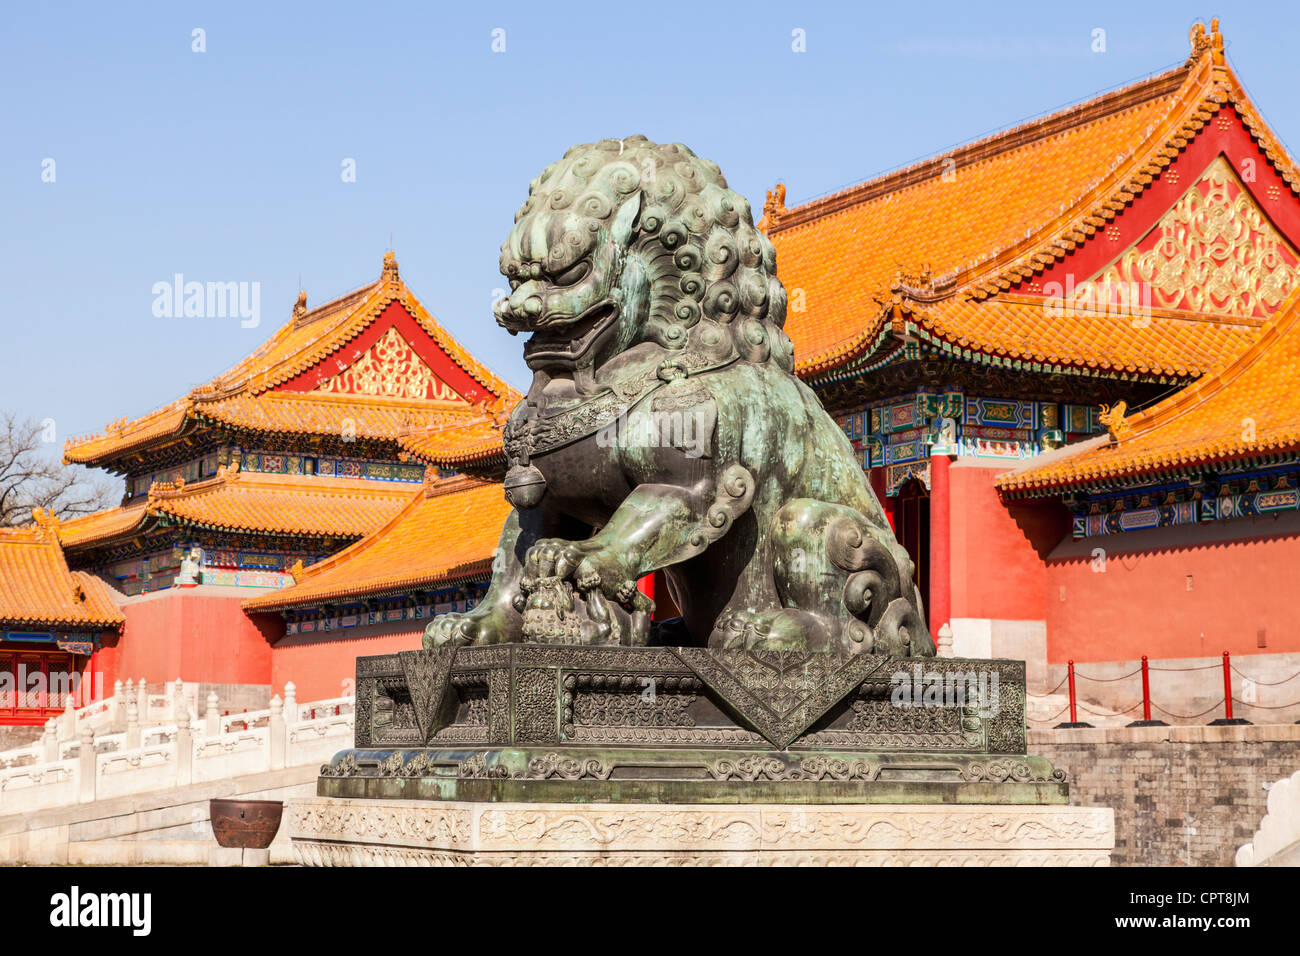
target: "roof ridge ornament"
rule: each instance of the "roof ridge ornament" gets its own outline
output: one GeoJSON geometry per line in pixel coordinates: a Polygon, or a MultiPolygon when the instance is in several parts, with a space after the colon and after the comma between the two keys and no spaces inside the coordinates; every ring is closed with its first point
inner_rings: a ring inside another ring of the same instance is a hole
{"type": "Polygon", "coordinates": [[[1224,46],[1223,37],[1219,30],[1219,20],[1215,18],[1211,20],[1208,32],[1203,22],[1195,23],[1189,33],[1189,41],[1191,48],[1191,53],[1185,65],[1192,66],[1208,53],[1211,57],[1212,64],[1220,66],[1225,65],[1224,46]]]}
{"type": "Polygon", "coordinates": [[[910,270],[898,263],[895,277],[891,285],[891,291],[914,300],[924,302],[933,302],[945,297],[955,289],[960,271],[954,270],[942,275],[934,275],[930,264],[924,264],[915,271],[910,270]]]}
{"type": "Polygon", "coordinates": [[[399,273],[398,264],[393,251],[389,249],[384,256],[381,274],[381,281],[395,283],[399,281],[399,273]]]}
{"type": "Polygon", "coordinates": [[[305,290],[300,290],[292,312],[294,318],[299,319],[307,313],[307,294],[305,290]]]}
{"type": "Polygon", "coordinates": [[[763,209],[763,217],[757,228],[765,232],[776,227],[787,210],[785,203],[786,187],[783,182],[778,182],[773,189],[767,191],[763,209]]]}
{"type": "Polygon", "coordinates": [[[1131,436],[1132,430],[1132,425],[1126,417],[1127,403],[1121,400],[1112,406],[1104,404],[1100,405],[1099,422],[1107,427],[1111,441],[1116,442],[1122,441],[1131,436]]]}
{"type": "Polygon", "coordinates": [[[37,527],[38,535],[42,540],[57,541],[60,520],[53,510],[37,507],[32,510],[32,517],[37,527]]]}

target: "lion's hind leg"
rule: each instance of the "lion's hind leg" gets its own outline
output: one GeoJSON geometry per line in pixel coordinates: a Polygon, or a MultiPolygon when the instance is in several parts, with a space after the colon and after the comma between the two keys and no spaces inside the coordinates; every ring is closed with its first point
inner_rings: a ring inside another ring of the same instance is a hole
{"type": "Polygon", "coordinates": [[[733,644],[740,635],[744,645],[909,656],[934,654],[934,646],[924,621],[919,595],[912,579],[913,566],[904,549],[892,537],[887,540],[862,514],[847,506],[802,497],[787,502],[775,516],[772,532],[773,573],[781,607],[769,609],[718,624],[733,644]]]}

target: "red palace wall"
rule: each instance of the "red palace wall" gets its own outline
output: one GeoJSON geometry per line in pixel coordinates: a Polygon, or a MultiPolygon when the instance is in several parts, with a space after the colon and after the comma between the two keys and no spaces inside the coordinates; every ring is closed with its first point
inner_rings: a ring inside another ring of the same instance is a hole
{"type": "Polygon", "coordinates": [[[1065,541],[1053,552],[1046,563],[1048,662],[1132,660],[1143,655],[1154,658],[1218,657],[1225,650],[1233,654],[1300,653],[1300,620],[1295,603],[1297,571],[1300,566],[1300,513],[1065,541]],[[1105,549],[1104,571],[1095,571],[1094,548],[1105,549]]]}
{"type": "Polygon", "coordinates": [[[299,634],[280,638],[271,651],[271,682],[274,692],[282,694],[284,682],[291,681],[295,684],[297,699],[302,703],[354,694],[355,663],[357,657],[388,654],[421,648],[424,622],[405,621],[320,634],[299,634]]]}
{"type": "MultiPolygon", "coordinates": [[[[1070,530],[1069,516],[1063,507],[1021,506],[1009,508],[1001,502],[994,485],[996,476],[1011,469],[1007,462],[984,462],[973,459],[958,459],[949,469],[951,618],[982,618],[998,620],[1043,620],[1045,616],[1046,570],[1043,559],[1070,530]]],[[[931,574],[942,573],[937,566],[931,574]]]]}
{"type": "Polygon", "coordinates": [[[114,681],[145,678],[149,683],[163,683],[177,679],[206,683],[267,685],[271,677],[271,642],[284,630],[278,616],[258,615],[256,621],[244,613],[240,604],[251,595],[247,588],[202,587],[174,588],[126,600],[120,607],[127,620],[121,636],[97,650],[94,664],[104,672],[105,693],[110,693],[114,681]]]}

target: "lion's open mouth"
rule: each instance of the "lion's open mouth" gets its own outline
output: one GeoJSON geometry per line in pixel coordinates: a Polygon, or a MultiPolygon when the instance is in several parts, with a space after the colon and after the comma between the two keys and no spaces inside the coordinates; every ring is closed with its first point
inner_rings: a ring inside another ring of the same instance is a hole
{"type": "Polygon", "coordinates": [[[553,327],[543,327],[536,330],[524,346],[524,360],[531,369],[553,366],[572,367],[613,327],[619,311],[616,302],[606,299],[588,309],[572,321],[553,327]]]}

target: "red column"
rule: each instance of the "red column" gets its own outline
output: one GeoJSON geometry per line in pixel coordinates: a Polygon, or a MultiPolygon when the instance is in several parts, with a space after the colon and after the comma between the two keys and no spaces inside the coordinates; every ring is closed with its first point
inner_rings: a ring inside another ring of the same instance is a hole
{"type": "Polygon", "coordinates": [[[951,463],[949,456],[940,454],[931,457],[930,502],[930,585],[928,620],[932,634],[937,635],[942,626],[951,620],[951,509],[949,468],[951,463]]]}
{"type": "MultiPolygon", "coordinates": [[[[652,573],[644,576],[638,580],[638,590],[651,600],[654,604],[656,595],[655,580],[655,575],[652,573]]],[[[652,618],[657,615],[652,614],[652,618]]]]}
{"type": "Polygon", "coordinates": [[[893,504],[894,500],[886,495],[885,469],[874,467],[869,470],[869,482],[882,508],[884,514],[891,528],[896,530],[893,504]]]}

